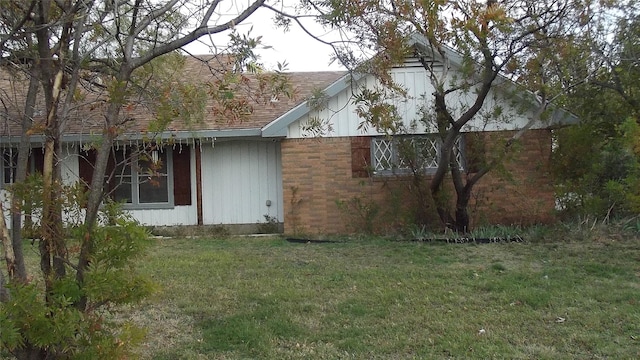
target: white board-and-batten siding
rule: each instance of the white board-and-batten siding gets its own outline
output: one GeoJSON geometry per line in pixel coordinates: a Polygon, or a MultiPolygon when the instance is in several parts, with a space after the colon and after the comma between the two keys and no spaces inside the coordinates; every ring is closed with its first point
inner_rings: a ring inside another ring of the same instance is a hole
{"type": "MultiPolygon", "coordinates": [[[[348,86],[336,95],[328,99],[324,108],[320,110],[312,110],[298,120],[290,124],[288,128],[288,138],[300,138],[314,136],[311,132],[305,129],[311,119],[321,119],[330,130],[322,133],[322,137],[374,136],[381,135],[373,127],[369,126],[365,129],[359,127],[363,120],[356,114],[357,105],[353,103],[353,92],[357,92],[358,86],[366,85],[370,90],[376,88],[377,82],[372,76],[366,76],[359,80],[357,86],[348,86]]],[[[388,102],[395,105],[407,129],[421,117],[421,108],[425,106],[432,108],[434,88],[430,81],[425,69],[419,67],[393,68],[391,73],[395,82],[403,86],[407,91],[407,97],[389,95],[388,102]]],[[[513,95],[501,90],[496,90],[501,86],[497,86],[490,91],[480,113],[464,127],[463,131],[494,131],[519,129],[526,125],[532,113],[524,112],[512,105],[518,101],[513,95]],[[481,115],[493,112],[498,104],[502,110],[501,119],[489,119],[481,115]]],[[[462,109],[469,107],[476,98],[473,89],[466,93],[458,92],[447,96],[447,104],[455,116],[461,114],[462,109]]],[[[414,133],[433,133],[435,129],[429,129],[418,122],[414,133]]],[[[451,80],[455,74],[451,70],[448,76],[451,80]]],[[[506,81],[502,79],[496,83],[506,81]]]]}
{"type": "Polygon", "coordinates": [[[279,141],[217,141],[212,145],[202,147],[202,178],[203,220],[205,224],[252,224],[265,222],[265,215],[283,222],[282,189],[282,170],[280,148],[279,141]]]}
{"type": "MultiPolygon", "coordinates": [[[[62,146],[62,152],[58,165],[60,168],[62,182],[66,185],[71,185],[78,181],[78,166],[79,162],[78,155],[78,147],[72,145],[70,146],[62,146]]],[[[0,188],[0,201],[2,201],[2,205],[4,212],[6,224],[11,229],[10,211],[11,201],[11,194],[4,188],[0,188]]],[[[63,213],[63,219],[67,220],[70,214],[66,213],[63,213]]],[[[31,151],[44,151],[40,148],[36,148],[31,151]]],[[[31,215],[37,219],[37,213],[31,215]]],[[[7,186],[5,185],[0,183],[0,186],[7,186]]],[[[0,169],[0,173],[2,173],[2,169],[0,169]]]]}

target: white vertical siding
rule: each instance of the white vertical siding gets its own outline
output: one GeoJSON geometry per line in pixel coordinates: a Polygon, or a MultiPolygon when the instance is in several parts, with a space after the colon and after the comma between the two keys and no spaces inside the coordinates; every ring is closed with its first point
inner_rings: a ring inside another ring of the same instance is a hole
{"type": "MultiPolygon", "coordinates": [[[[59,164],[61,171],[61,177],[64,184],[69,185],[73,184],[78,181],[79,175],[79,165],[78,146],[63,146],[62,155],[59,164]]],[[[41,151],[39,148],[33,151],[41,151]]]]}
{"type": "MultiPolygon", "coordinates": [[[[275,218],[279,221],[283,221],[281,164],[280,143],[269,141],[230,141],[228,142],[216,142],[214,147],[202,145],[203,220],[205,224],[247,224],[265,221],[265,215],[275,218]],[[266,206],[267,200],[271,201],[271,206],[266,206]]],[[[126,210],[143,225],[161,226],[182,225],[197,225],[195,151],[201,151],[197,148],[191,150],[191,182],[192,206],[177,206],[167,209],[126,210]]],[[[78,180],[79,166],[77,147],[68,147],[64,152],[60,163],[63,181],[67,184],[71,184],[78,180]]],[[[8,222],[8,193],[4,190],[0,190],[0,198],[5,209],[5,217],[8,222]]]]}
{"type": "Polygon", "coordinates": [[[216,142],[214,146],[203,146],[202,163],[203,215],[205,224],[247,224],[265,221],[264,214],[283,221],[282,196],[281,160],[279,143],[270,141],[229,141],[227,142],[216,142]],[[265,205],[269,199],[271,206],[265,205]]]}
{"type": "Polygon", "coordinates": [[[168,209],[155,209],[133,210],[127,210],[131,215],[143,225],[154,226],[194,225],[197,225],[197,212],[195,204],[190,206],[178,206],[168,209]]]}
{"type": "MultiPolygon", "coordinates": [[[[71,144],[68,146],[63,146],[61,155],[57,165],[60,167],[62,180],[65,185],[72,185],[78,180],[78,163],[77,147],[71,144]]],[[[0,192],[0,199],[3,203],[3,207],[6,223],[9,228],[11,228],[10,212],[9,213],[10,208],[11,194],[3,188],[0,192]]],[[[63,219],[66,221],[77,221],[77,219],[72,219],[69,217],[75,215],[72,213],[63,212],[63,219]]],[[[37,213],[32,215],[36,222],[38,217],[37,213]]],[[[38,148],[31,151],[41,152],[43,149],[38,148]]]]}
{"type": "MultiPolygon", "coordinates": [[[[379,135],[371,126],[365,131],[357,129],[362,120],[355,112],[357,106],[353,104],[351,89],[349,87],[329,99],[325,109],[318,111],[312,111],[290,125],[288,131],[288,138],[299,138],[313,136],[304,130],[310,118],[318,118],[330,124],[331,131],[321,134],[326,137],[360,136],[365,135],[379,135]]],[[[514,104],[518,103],[521,99],[503,91],[496,84],[487,98],[482,110],[463,130],[468,131],[490,131],[519,129],[526,124],[531,113],[518,109],[514,104]],[[502,117],[498,119],[488,119],[484,114],[492,112],[499,103],[502,110],[502,117]]],[[[397,106],[398,112],[407,128],[421,116],[420,109],[425,103],[429,108],[433,100],[434,89],[424,69],[420,67],[408,67],[406,68],[394,68],[391,72],[393,79],[407,90],[407,98],[389,98],[389,102],[397,106]]],[[[459,92],[447,96],[447,104],[454,115],[460,115],[475,99],[475,93],[473,89],[465,93],[459,92]]],[[[371,75],[359,80],[359,85],[365,85],[372,90],[376,85],[376,81],[371,75]]],[[[418,123],[415,133],[427,133],[435,131],[418,123]]],[[[448,82],[453,80],[454,72],[450,70],[448,82]]]]}

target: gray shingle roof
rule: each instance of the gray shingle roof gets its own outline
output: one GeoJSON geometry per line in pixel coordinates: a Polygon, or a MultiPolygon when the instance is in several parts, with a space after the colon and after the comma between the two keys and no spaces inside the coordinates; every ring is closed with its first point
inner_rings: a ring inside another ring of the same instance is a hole
{"type": "MultiPolygon", "coordinates": [[[[166,132],[183,132],[182,136],[196,136],[200,133],[220,131],[227,131],[234,134],[241,134],[243,130],[260,129],[310,97],[315,89],[324,89],[341,77],[345,72],[299,72],[285,73],[293,90],[291,98],[282,95],[273,100],[270,93],[263,92],[257,96],[255,91],[260,85],[258,74],[243,74],[245,82],[235,91],[235,96],[246,100],[251,110],[240,119],[230,119],[220,115],[216,110],[220,108],[211,97],[207,98],[202,121],[188,124],[184,121],[174,120],[167,127],[166,132]]],[[[23,111],[25,96],[29,81],[24,74],[6,68],[0,71],[0,128],[0,137],[14,141],[20,136],[20,123],[23,111]]],[[[83,91],[84,95],[83,100],[74,105],[65,124],[64,133],[68,139],[101,135],[104,122],[104,112],[107,98],[105,93],[83,91]]],[[[212,55],[194,57],[186,57],[180,80],[203,86],[213,83],[223,75],[222,69],[232,66],[227,57],[216,57],[212,55]]],[[[152,106],[145,106],[145,100],[123,106],[121,116],[128,119],[124,128],[123,137],[135,137],[147,131],[155,116],[152,106]]],[[[44,103],[40,92],[31,133],[36,137],[41,136],[45,117],[44,103]]]]}

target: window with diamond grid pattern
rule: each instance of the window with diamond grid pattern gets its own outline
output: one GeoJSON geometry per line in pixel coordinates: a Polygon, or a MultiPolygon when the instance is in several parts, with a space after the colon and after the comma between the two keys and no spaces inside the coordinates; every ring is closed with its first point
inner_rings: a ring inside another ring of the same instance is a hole
{"type": "MultiPolygon", "coordinates": [[[[410,173],[412,168],[419,169],[424,169],[426,172],[433,171],[437,168],[441,145],[441,139],[433,135],[426,135],[422,136],[380,137],[372,139],[372,163],[375,174],[384,175],[410,173]]],[[[458,138],[454,149],[457,163],[462,170],[463,167],[463,157],[460,137],[458,138]]]]}

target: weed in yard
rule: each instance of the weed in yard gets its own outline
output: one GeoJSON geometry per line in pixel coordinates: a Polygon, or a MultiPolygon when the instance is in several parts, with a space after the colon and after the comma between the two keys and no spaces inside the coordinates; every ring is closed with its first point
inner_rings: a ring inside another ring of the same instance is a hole
{"type": "Polygon", "coordinates": [[[491,265],[491,268],[495,271],[500,273],[506,271],[506,267],[503,264],[499,263],[495,263],[491,265]]]}
{"type": "Polygon", "coordinates": [[[432,232],[428,230],[426,226],[422,225],[413,225],[409,228],[409,232],[412,239],[420,241],[423,241],[435,238],[436,237],[432,232]]]}
{"type": "Polygon", "coordinates": [[[257,233],[262,234],[275,234],[280,232],[279,229],[280,226],[277,217],[272,216],[265,213],[264,218],[265,222],[257,222],[257,233]]]}

